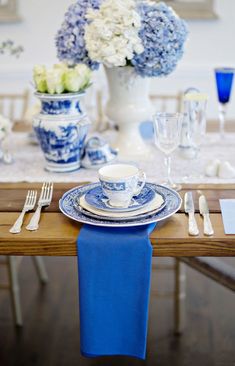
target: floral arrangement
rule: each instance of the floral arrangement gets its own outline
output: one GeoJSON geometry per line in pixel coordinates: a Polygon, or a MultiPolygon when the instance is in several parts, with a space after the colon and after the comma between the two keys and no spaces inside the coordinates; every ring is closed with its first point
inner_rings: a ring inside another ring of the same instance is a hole
{"type": "Polygon", "coordinates": [[[156,3],[146,0],[141,1],[129,0],[80,0],[70,6],[66,14],[61,28],[56,35],[56,43],[58,56],[60,60],[72,64],[79,62],[85,64],[92,69],[97,69],[100,63],[109,67],[124,66],[128,65],[133,67],[136,73],[143,77],[162,76],[166,76],[174,70],[184,51],[184,44],[187,38],[188,33],[186,23],[181,19],[177,15],[173,10],[164,3],[156,3]]]}
{"type": "Polygon", "coordinates": [[[69,67],[63,63],[58,64],[54,64],[52,68],[48,69],[44,66],[40,65],[36,65],[33,71],[33,75],[35,86],[37,91],[42,93],[57,94],[65,93],[70,92],[81,92],[91,85],[91,70],[87,66],[83,64],[79,64],[73,67],[69,67]]]}
{"type": "Polygon", "coordinates": [[[21,46],[15,46],[14,42],[11,40],[7,40],[0,43],[0,55],[3,55],[7,53],[13,56],[19,57],[20,55],[23,51],[23,47],[21,46]]]}
{"type": "Polygon", "coordinates": [[[3,116],[1,114],[0,117],[0,141],[4,140],[7,135],[11,132],[12,126],[11,121],[3,116]]]}

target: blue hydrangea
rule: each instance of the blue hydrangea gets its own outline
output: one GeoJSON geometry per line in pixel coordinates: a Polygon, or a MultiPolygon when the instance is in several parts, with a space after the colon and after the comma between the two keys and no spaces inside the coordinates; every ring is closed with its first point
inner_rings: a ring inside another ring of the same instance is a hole
{"type": "Polygon", "coordinates": [[[57,55],[60,61],[67,62],[70,64],[84,63],[93,70],[97,69],[100,65],[96,62],[92,61],[89,57],[87,52],[84,38],[85,28],[86,22],[87,24],[86,16],[88,8],[98,9],[100,5],[101,0],[79,0],[70,6],[67,11],[65,15],[64,21],[61,27],[57,33],[56,38],[57,55]]]}
{"type": "Polygon", "coordinates": [[[144,52],[139,55],[135,55],[131,62],[138,74],[144,77],[148,77],[165,76],[171,73],[175,68],[179,60],[183,54],[183,49],[188,33],[186,23],[176,15],[172,9],[163,3],[151,4],[144,2],[140,2],[138,6],[138,11],[141,17],[142,26],[139,35],[142,41],[144,48],[144,52]]]}

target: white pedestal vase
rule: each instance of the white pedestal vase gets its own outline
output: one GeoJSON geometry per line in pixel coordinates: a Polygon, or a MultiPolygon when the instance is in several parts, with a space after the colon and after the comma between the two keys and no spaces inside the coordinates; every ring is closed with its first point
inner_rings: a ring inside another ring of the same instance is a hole
{"type": "Polygon", "coordinates": [[[119,155],[121,158],[132,157],[142,157],[143,159],[148,158],[151,151],[151,149],[141,137],[139,128],[142,121],[152,120],[153,108],[149,98],[149,92],[150,78],[143,78],[136,74],[133,67],[126,66],[126,67],[105,68],[109,86],[109,100],[107,104],[106,112],[109,119],[113,121],[117,125],[119,130],[117,139],[114,147],[119,149],[119,155]]]}

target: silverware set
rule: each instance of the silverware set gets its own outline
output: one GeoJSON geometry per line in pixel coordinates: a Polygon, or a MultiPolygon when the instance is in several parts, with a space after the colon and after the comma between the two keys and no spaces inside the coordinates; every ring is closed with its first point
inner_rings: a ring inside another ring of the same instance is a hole
{"type": "MultiPolygon", "coordinates": [[[[53,183],[44,182],[42,186],[42,187],[39,199],[37,204],[37,208],[31,219],[29,223],[26,227],[27,230],[33,231],[38,229],[39,225],[40,217],[42,208],[45,206],[49,206],[51,202],[53,193],[53,183]]],[[[14,234],[22,232],[21,231],[22,225],[23,225],[24,217],[26,213],[33,210],[36,204],[37,198],[37,191],[33,190],[29,190],[27,193],[24,205],[21,213],[9,231],[14,234]]]]}
{"type": "MultiPolygon", "coordinates": [[[[189,235],[194,236],[195,236],[199,235],[199,231],[196,220],[195,215],[195,211],[193,197],[192,192],[186,192],[184,198],[184,205],[185,213],[187,213],[189,217],[188,222],[188,231],[189,235]]],[[[210,219],[208,205],[206,199],[206,197],[202,194],[200,194],[199,201],[199,211],[201,215],[203,218],[204,230],[203,228],[204,235],[209,236],[213,236],[214,232],[210,219]]]]}

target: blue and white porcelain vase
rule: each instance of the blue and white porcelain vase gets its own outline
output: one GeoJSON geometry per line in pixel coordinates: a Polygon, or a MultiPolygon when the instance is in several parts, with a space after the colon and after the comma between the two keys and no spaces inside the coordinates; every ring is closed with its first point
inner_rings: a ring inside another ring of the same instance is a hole
{"type": "Polygon", "coordinates": [[[33,123],[36,134],[42,149],[46,160],[46,170],[56,172],[67,172],[77,170],[80,166],[85,141],[90,123],[90,122],[86,114],[81,107],[81,99],[84,95],[84,93],[78,93],[58,94],[54,95],[39,93],[34,93],[41,100],[41,112],[34,119],[33,123]]]}

